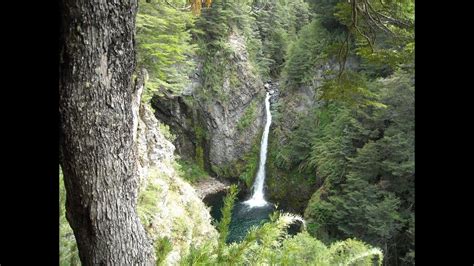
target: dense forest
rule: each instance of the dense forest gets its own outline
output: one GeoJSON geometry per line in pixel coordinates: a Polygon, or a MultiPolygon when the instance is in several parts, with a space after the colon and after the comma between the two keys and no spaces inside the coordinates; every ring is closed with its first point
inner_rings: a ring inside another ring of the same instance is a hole
{"type": "Polygon", "coordinates": [[[85,1],[63,0],[61,4],[61,38],[59,99],[60,125],[59,181],[60,185],[60,265],[415,265],[415,197],[414,0],[144,0],[89,3],[85,1]]]}

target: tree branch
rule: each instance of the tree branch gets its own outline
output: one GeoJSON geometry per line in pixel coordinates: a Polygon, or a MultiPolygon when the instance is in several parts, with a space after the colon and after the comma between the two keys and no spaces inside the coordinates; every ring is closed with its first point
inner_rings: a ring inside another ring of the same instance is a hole
{"type": "MultiPolygon", "coordinates": [[[[170,3],[168,0],[164,0],[166,4],[167,4],[171,7],[177,10],[182,11],[189,11],[191,8],[191,6],[187,6],[182,8],[179,8],[170,3]]],[[[149,1],[151,0],[146,0],[149,1]]]]}

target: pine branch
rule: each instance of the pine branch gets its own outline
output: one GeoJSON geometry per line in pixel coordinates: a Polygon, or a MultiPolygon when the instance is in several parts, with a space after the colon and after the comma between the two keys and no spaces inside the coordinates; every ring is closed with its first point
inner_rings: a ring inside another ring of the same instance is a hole
{"type": "MultiPolygon", "coordinates": [[[[179,11],[187,11],[191,10],[191,5],[181,8],[179,8],[170,3],[168,0],[164,0],[166,4],[167,4],[171,7],[179,11]]],[[[149,1],[151,0],[146,0],[149,1]]]]}

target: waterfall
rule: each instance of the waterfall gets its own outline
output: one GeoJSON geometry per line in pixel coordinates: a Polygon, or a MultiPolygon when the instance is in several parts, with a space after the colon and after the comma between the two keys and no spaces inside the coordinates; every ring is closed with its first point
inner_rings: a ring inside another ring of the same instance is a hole
{"type": "Polygon", "coordinates": [[[266,122],[261,142],[260,156],[260,160],[257,175],[254,182],[253,189],[253,193],[250,199],[244,202],[251,207],[259,207],[264,206],[268,204],[264,197],[264,191],[263,191],[265,176],[265,166],[267,154],[268,135],[271,123],[270,102],[270,95],[267,91],[265,100],[266,116],[266,122]]]}

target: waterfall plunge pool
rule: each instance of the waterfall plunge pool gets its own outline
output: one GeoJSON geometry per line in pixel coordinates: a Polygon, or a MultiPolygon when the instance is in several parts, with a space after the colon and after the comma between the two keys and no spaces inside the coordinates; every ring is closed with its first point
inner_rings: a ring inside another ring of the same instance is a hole
{"type": "MultiPolygon", "coordinates": [[[[241,241],[252,226],[257,226],[269,220],[269,215],[276,210],[275,206],[265,200],[264,188],[265,174],[265,167],[267,154],[268,136],[272,119],[270,109],[270,94],[267,90],[265,101],[266,120],[261,142],[259,168],[254,182],[252,196],[247,200],[242,202],[242,194],[239,198],[239,202],[234,204],[231,221],[229,228],[229,234],[227,240],[228,243],[241,241]]],[[[220,211],[223,205],[223,200],[227,192],[223,191],[214,195],[212,195],[203,201],[211,208],[211,215],[215,221],[220,221],[221,217],[220,211]]],[[[296,224],[292,224],[288,230],[288,233],[295,234],[299,231],[299,226],[296,224]]]]}
{"type": "MultiPolygon", "coordinates": [[[[269,215],[273,212],[277,210],[284,212],[287,210],[281,208],[277,208],[271,203],[261,207],[249,207],[245,202],[246,197],[242,194],[240,194],[234,205],[231,222],[229,228],[229,234],[227,240],[228,243],[239,242],[244,238],[248,231],[253,226],[257,226],[269,221],[269,215]]],[[[210,214],[215,221],[220,221],[222,216],[220,211],[223,205],[223,200],[226,195],[227,191],[223,191],[210,195],[204,199],[205,204],[211,208],[210,214]]],[[[289,227],[288,232],[290,235],[294,235],[300,232],[300,224],[295,223],[289,227]]]]}

